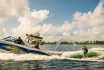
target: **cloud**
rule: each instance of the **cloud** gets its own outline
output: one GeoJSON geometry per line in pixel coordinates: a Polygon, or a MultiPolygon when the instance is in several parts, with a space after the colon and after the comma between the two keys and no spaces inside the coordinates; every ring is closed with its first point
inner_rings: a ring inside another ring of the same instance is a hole
{"type": "Polygon", "coordinates": [[[4,29],[2,25],[4,20],[2,19],[0,19],[0,39],[3,39],[1,38],[7,36],[5,28],[4,29]]]}
{"type": "Polygon", "coordinates": [[[91,12],[92,11],[90,11],[86,13],[82,13],[77,11],[73,16],[73,20],[70,24],[67,20],[62,24],[64,25],[59,26],[55,26],[51,24],[53,23],[40,25],[38,24],[43,21],[47,18],[50,16],[48,16],[49,12],[48,10],[44,10],[36,11],[37,10],[30,11],[29,8],[25,11],[23,16],[19,17],[18,20],[21,24],[16,28],[13,29],[14,34],[19,36],[22,35],[23,37],[23,34],[28,33],[34,33],[38,31],[40,31],[41,35],[43,36],[45,41],[50,41],[59,40],[64,37],[69,37],[73,40],[81,41],[86,40],[97,40],[102,39],[101,36],[104,37],[104,23],[103,25],[104,21],[104,9],[103,4],[104,6],[104,1],[100,1],[98,5],[96,6],[95,10],[91,12]]]}
{"type": "Polygon", "coordinates": [[[13,28],[13,30],[12,30],[14,34],[14,36],[18,36],[25,35],[27,33],[34,33],[38,31],[40,31],[41,27],[41,26],[37,24],[41,22],[45,19],[49,17],[47,16],[49,13],[49,11],[45,10],[35,11],[37,10],[30,11],[30,10],[28,7],[27,10],[25,10],[23,15],[18,18],[18,22],[20,22],[20,24],[17,28],[13,28]],[[22,30],[22,31],[21,32],[21,30],[22,30]]]}
{"type": "Polygon", "coordinates": [[[28,6],[28,0],[0,0],[0,38],[4,37],[8,35],[6,32],[6,30],[3,26],[3,22],[7,20],[12,18],[16,18],[20,16],[20,14],[21,16],[23,12],[28,6]]]}
{"type": "MultiPolygon", "coordinates": [[[[4,0],[0,0],[0,7],[1,5],[0,12],[0,19],[2,20],[2,24],[5,19],[16,18],[17,20],[20,24],[20,25],[15,28],[14,27],[11,31],[14,33],[12,35],[16,37],[21,36],[23,39],[23,37],[26,38],[25,34],[28,33],[36,33],[38,30],[41,34],[41,36],[43,36],[45,41],[54,41],[58,40],[57,41],[65,37],[67,37],[71,39],[72,40],[78,41],[91,40],[100,40],[104,39],[104,19],[103,21],[104,17],[104,1],[100,1],[98,5],[96,7],[94,11],[90,11],[86,13],[81,13],[83,12],[75,11],[77,12],[73,14],[73,20],[72,22],[68,22],[66,19],[65,21],[62,25],[58,26],[56,26],[52,25],[52,23],[40,25],[39,23],[43,22],[46,19],[50,17],[51,19],[50,14],[48,10],[42,10],[36,11],[35,8],[32,12],[28,6],[28,0],[16,0],[18,1],[10,0],[11,1],[4,0]]],[[[3,35],[4,33],[5,35],[6,31],[1,25],[1,31],[3,35]]]]}
{"type": "Polygon", "coordinates": [[[82,13],[77,11],[74,15],[74,19],[73,17],[75,23],[75,27],[78,29],[74,32],[75,34],[74,33],[75,37],[75,39],[77,34],[80,39],[84,37],[86,41],[87,39],[90,40],[102,40],[101,35],[103,38],[104,34],[104,19],[103,21],[104,17],[104,1],[100,1],[99,3],[93,12],[89,11],[88,13],[82,13]]]}
{"type": "Polygon", "coordinates": [[[73,25],[69,23],[67,22],[69,21],[65,21],[65,23],[61,26],[54,26],[51,24],[47,24],[49,25],[44,24],[42,27],[42,31],[43,29],[44,33],[48,33],[47,32],[51,34],[52,35],[57,35],[59,34],[57,33],[62,34],[65,32],[69,32],[73,27],[73,25]]]}
{"type": "Polygon", "coordinates": [[[7,18],[5,19],[11,18],[15,18],[22,14],[22,13],[28,6],[28,0],[0,0],[0,18],[7,18]]]}
{"type": "Polygon", "coordinates": [[[63,25],[58,27],[51,25],[53,24],[47,25],[45,25],[46,29],[47,30],[42,29],[44,30],[42,31],[46,31],[48,36],[47,35],[47,40],[50,35],[52,41],[54,39],[56,40],[57,37],[57,41],[59,39],[63,39],[61,38],[65,37],[67,38],[68,36],[71,40],[78,41],[94,40],[103,40],[104,38],[104,19],[103,21],[104,17],[104,1],[100,1],[98,5],[96,6],[95,10],[91,12],[92,11],[90,11],[86,13],[82,13],[78,11],[73,15],[73,20],[70,24],[68,21],[65,21],[63,25]],[[49,36],[48,34],[49,32],[49,36]],[[54,38],[52,38],[53,36],[54,38]]]}

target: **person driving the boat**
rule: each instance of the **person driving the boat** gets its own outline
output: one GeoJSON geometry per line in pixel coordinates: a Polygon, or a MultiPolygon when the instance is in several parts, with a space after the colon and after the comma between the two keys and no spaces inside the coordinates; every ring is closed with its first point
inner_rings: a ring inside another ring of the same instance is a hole
{"type": "Polygon", "coordinates": [[[16,41],[17,44],[22,44],[23,42],[21,38],[22,37],[18,37],[18,39],[16,41]]]}

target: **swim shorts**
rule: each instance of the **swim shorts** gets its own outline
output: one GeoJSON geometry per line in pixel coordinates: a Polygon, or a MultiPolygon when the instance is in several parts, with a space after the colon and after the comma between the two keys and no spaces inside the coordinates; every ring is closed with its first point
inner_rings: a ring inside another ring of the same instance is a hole
{"type": "Polygon", "coordinates": [[[86,48],[83,53],[83,54],[87,54],[88,50],[86,48]]]}

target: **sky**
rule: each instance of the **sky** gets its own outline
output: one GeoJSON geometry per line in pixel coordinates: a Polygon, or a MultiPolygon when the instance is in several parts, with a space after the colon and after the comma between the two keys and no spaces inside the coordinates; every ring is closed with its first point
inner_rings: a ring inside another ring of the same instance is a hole
{"type": "Polygon", "coordinates": [[[25,40],[27,32],[29,34],[34,34],[37,32],[39,32],[41,37],[43,37],[43,41],[50,41],[50,42],[54,41],[58,41],[64,38],[67,39],[75,41],[87,41],[100,40],[104,40],[104,0],[0,0],[0,38],[3,38],[8,36],[19,37],[20,37],[25,40]]]}

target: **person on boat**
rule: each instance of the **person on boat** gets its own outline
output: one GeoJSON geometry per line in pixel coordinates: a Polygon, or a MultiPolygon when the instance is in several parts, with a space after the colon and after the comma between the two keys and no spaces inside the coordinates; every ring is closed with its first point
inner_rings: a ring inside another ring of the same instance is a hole
{"type": "Polygon", "coordinates": [[[18,37],[18,38],[15,42],[15,43],[20,44],[22,45],[23,43],[22,39],[20,38],[22,37],[18,37]]]}
{"type": "Polygon", "coordinates": [[[88,57],[88,53],[87,55],[88,51],[88,50],[84,45],[81,49],[83,50],[83,57],[82,58],[88,57]]]}
{"type": "Polygon", "coordinates": [[[35,48],[40,49],[39,44],[41,43],[38,41],[36,41],[35,48]]]}

